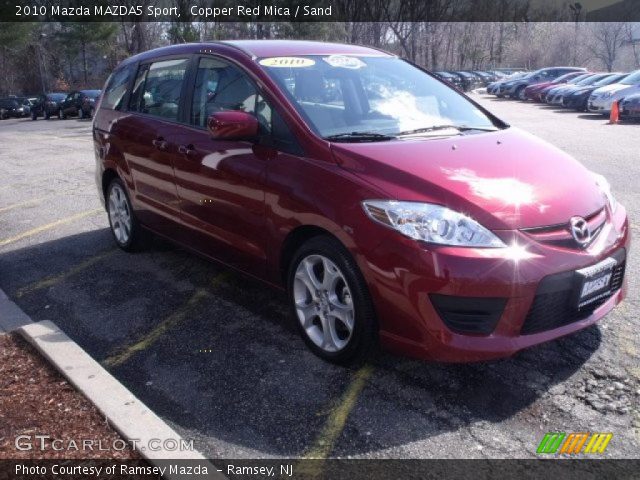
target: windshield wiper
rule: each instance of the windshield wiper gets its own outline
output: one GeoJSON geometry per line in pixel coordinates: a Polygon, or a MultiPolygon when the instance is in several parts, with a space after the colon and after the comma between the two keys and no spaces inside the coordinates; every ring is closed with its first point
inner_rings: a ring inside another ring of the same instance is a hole
{"type": "Polygon", "coordinates": [[[325,140],[334,141],[338,142],[343,141],[349,142],[350,141],[360,142],[375,141],[386,141],[391,140],[395,138],[395,136],[389,135],[373,132],[365,132],[355,131],[353,132],[348,132],[331,135],[324,137],[325,140]]]}
{"type": "Polygon", "coordinates": [[[447,130],[454,129],[460,132],[473,130],[488,131],[497,131],[497,128],[481,127],[473,127],[462,125],[436,125],[434,126],[426,127],[400,132],[396,135],[401,136],[405,136],[436,131],[443,130],[447,130]]]}

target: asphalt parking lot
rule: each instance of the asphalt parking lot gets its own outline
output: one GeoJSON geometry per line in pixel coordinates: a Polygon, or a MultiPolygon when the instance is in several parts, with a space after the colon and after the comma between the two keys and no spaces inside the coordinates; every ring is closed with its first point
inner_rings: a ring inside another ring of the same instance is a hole
{"type": "MultiPolygon", "coordinates": [[[[186,439],[193,439],[199,451],[214,458],[325,457],[404,458],[531,458],[546,431],[614,433],[605,457],[638,458],[640,443],[640,347],[638,343],[640,295],[640,252],[631,250],[627,268],[630,297],[596,326],[574,335],[521,353],[511,359],[467,365],[434,364],[386,355],[356,371],[326,364],[310,353],[297,335],[283,296],[256,282],[158,240],[146,253],[126,254],[115,247],[93,183],[94,162],[90,120],[18,120],[0,121],[0,288],[36,321],[51,319],[186,439]]],[[[561,111],[552,108],[473,95],[503,120],[552,142],[610,180],[618,200],[627,207],[636,239],[640,233],[640,124],[607,125],[605,117],[561,111]]]]}

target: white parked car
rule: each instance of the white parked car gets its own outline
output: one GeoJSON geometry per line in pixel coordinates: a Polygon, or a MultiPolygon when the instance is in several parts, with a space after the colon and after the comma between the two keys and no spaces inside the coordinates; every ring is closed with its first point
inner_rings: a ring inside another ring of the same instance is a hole
{"type": "Polygon", "coordinates": [[[588,99],[588,111],[595,113],[599,113],[609,115],[614,101],[617,102],[625,97],[636,93],[640,93],[640,69],[632,72],[617,83],[605,86],[595,90],[588,99]]]}

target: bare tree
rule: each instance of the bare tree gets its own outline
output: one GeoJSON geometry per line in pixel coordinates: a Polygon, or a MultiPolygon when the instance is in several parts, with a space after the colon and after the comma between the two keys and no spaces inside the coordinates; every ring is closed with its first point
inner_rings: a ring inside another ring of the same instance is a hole
{"type": "Polygon", "coordinates": [[[589,48],[594,57],[600,61],[608,71],[612,71],[620,49],[624,45],[626,24],[621,22],[601,22],[592,24],[592,41],[589,48]]]}

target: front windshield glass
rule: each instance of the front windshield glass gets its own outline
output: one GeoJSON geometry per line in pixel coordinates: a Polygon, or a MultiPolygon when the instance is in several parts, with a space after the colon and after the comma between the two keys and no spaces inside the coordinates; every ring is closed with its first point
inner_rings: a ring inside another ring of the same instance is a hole
{"type": "Polygon", "coordinates": [[[640,70],[636,70],[638,71],[633,72],[622,80],[620,83],[627,85],[633,85],[640,84],[640,70]]]}
{"type": "Polygon", "coordinates": [[[62,101],[68,96],[65,94],[58,93],[54,93],[49,95],[50,100],[57,102],[62,101]]]}
{"type": "Polygon", "coordinates": [[[620,80],[626,76],[627,75],[623,75],[617,74],[619,75],[611,75],[593,84],[595,86],[605,86],[616,82],[620,80]]]}
{"type": "Polygon", "coordinates": [[[418,130],[446,126],[485,129],[496,129],[491,119],[456,91],[405,61],[392,57],[330,55],[325,56],[274,57],[260,59],[259,63],[289,97],[298,111],[321,137],[359,133],[366,133],[393,137],[418,130]]]}

